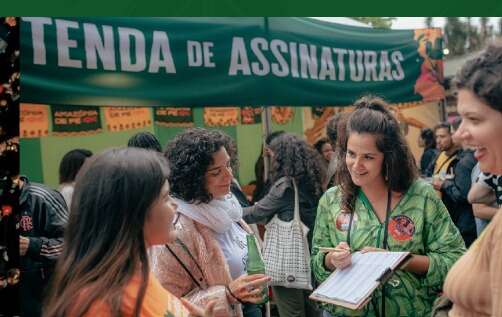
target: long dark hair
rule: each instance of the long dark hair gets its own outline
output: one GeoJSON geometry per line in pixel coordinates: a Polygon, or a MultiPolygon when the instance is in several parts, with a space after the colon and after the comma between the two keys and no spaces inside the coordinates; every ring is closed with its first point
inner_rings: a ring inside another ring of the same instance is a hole
{"type": "MultiPolygon", "coordinates": [[[[405,192],[411,185],[417,177],[418,172],[415,161],[401,132],[397,120],[387,108],[387,103],[382,99],[377,97],[367,96],[355,102],[355,111],[350,114],[347,123],[347,132],[344,140],[340,140],[343,144],[343,148],[346,153],[348,139],[351,133],[368,133],[376,136],[376,145],[379,151],[383,153],[384,157],[382,170],[385,181],[390,190],[398,192],[405,192]]],[[[338,166],[336,177],[336,183],[340,185],[342,196],[342,209],[349,212],[353,211],[358,187],[353,182],[344,159],[338,166]]]]}
{"type": "Polygon", "coordinates": [[[282,177],[287,176],[293,177],[298,185],[307,190],[312,197],[319,198],[322,194],[322,185],[325,175],[325,171],[322,167],[321,161],[323,160],[319,153],[311,146],[307,142],[295,135],[290,133],[283,133],[271,142],[270,147],[273,153],[271,182],[273,183],[282,177]]]}
{"type": "Polygon", "coordinates": [[[151,206],[159,196],[168,176],[168,164],[162,156],[154,152],[136,148],[111,149],[91,158],[78,175],[72,202],[70,218],[65,233],[65,241],[64,248],[56,267],[51,289],[45,305],[44,317],[65,317],[71,311],[73,316],[83,316],[97,299],[110,306],[112,316],[120,316],[121,301],[123,290],[139,268],[141,272],[141,285],[138,292],[133,316],[139,316],[148,280],[149,268],[143,228],[151,206]]]}

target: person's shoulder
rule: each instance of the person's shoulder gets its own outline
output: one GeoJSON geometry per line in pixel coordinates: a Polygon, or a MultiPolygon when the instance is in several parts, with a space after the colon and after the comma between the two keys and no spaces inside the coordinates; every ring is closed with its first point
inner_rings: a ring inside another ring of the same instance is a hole
{"type": "Polygon", "coordinates": [[[27,184],[24,189],[27,195],[32,197],[32,199],[37,199],[44,203],[48,204],[55,208],[62,209],[67,209],[66,203],[63,196],[60,192],[45,185],[40,183],[30,182],[32,183],[27,184]]]}
{"type": "Polygon", "coordinates": [[[339,186],[338,185],[330,188],[326,190],[326,191],[321,197],[319,203],[320,204],[330,205],[335,203],[339,203],[339,202],[341,198],[341,190],[339,186]]]}
{"type": "Polygon", "coordinates": [[[407,193],[412,195],[421,196],[425,198],[429,198],[434,199],[436,198],[439,199],[432,185],[428,182],[420,178],[417,178],[411,185],[407,192],[407,193]]]}

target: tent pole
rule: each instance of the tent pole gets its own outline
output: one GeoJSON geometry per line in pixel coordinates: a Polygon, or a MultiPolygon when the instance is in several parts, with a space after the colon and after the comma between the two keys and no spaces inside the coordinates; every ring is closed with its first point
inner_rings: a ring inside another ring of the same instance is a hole
{"type": "Polygon", "coordinates": [[[263,149],[262,154],[263,152],[264,172],[264,179],[265,183],[268,180],[270,171],[270,164],[271,164],[269,156],[265,154],[265,148],[266,144],[265,141],[268,135],[272,132],[271,121],[271,109],[272,108],[264,106],[261,114],[262,118],[262,133],[263,135],[262,139],[263,149]]]}

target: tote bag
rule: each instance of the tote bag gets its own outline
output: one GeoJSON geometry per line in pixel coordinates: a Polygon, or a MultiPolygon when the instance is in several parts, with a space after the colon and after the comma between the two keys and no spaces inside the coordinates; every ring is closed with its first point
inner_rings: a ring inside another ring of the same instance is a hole
{"type": "Polygon", "coordinates": [[[307,239],[308,227],[303,224],[300,219],[298,190],[295,180],[291,178],[294,190],[294,217],[292,221],[286,222],[279,219],[277,214],[273,217],[265,227],[264,245],[263,256],[266,274],[272,278],[270,285],[291,288],[312,290],[311,272],[310,265],[310,254],[307,239]]]}

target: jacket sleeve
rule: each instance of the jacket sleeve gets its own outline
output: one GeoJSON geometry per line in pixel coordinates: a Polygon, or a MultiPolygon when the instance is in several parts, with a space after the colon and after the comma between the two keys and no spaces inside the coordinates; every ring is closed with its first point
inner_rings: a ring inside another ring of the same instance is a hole
{"type": "Polygon", "coordinates": [[[252,206],[243,208],[244,220],[248,223],[252,224],[257,223],[267,223],[271,217],[272,217],[286,205],[293,205],[293,189],[289,186],[287,181],[280,180],[273,185],[268,193],[260,200],[252,206]]]}
{"type": "Polygon", "coordinates": [[[445,180],[441,188],[441,192],[449,197],[453,201],[458,204],[459,203],[468,203],[467,198],[471,186],[471,182],[472,170],[477,162],[471,156],[473,155],[467,154],[456,164],[454,171],[455,177],[452,179],[445,180]]]}
{"type": "Polygon", "coordinates": [[[314,276],[318,282],[322,282],[327,279],[332,272],[327,270],[324,265],[325,253],[319,251],[319,247],[334,247],[331,241],[330,236],[328,223],[329,219],[329,212],[327,194],[326,192],[321,198],[319,202],[313,236],[311,258],[311,265],[314,276]]]}
{"type": "Polygon", "coordinates": [[[440,291],[447,273],[452,266],[465,251],[465,244],[458,230],[451,219],[445,206],[431,187],[424,190],[428,190],[426,201],[424,208],[424,235],[423,240],[425,248],[425,252],[429,259],[429,266],[428,271],[425,277],[422,281],[426,287],[435,292],[440,291]]]}
{"type": "Polygon", "coordinates": [[[38,232],[42,233],[38,236],[29,236],[29,244],[27,252],[27,256],[37,260],[53,264],[57,259],[61,253],[63,248],[63,241],[64,229],[68,220],[68,212],[66,208],[66,204],[62,197],[52,197],[52,202],[37,200],[34,204],[34,208],[39,208],[40,214],[39,212],[38,227],[39,225],[38,232]]]}

